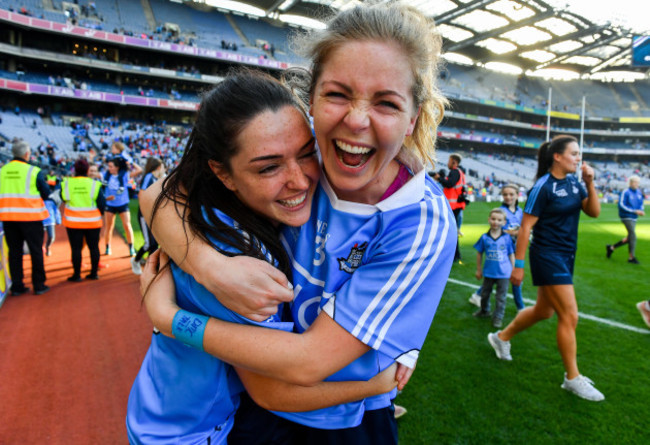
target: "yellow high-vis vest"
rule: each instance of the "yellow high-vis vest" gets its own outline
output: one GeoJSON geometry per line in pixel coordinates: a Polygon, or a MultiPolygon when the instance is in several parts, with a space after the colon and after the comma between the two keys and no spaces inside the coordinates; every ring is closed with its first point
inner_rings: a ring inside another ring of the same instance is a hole
{"type": "Polygon", "coordinates": [[[99,194],[101,185],[98,181],[87,177],[80,176],[64,179],[62,187],[62,195],[65,205],[62,220],[63,225],[68,228],[75,229],[86,229],[101,228],[102,224],[102,218],[101,213],[97,207],[96,201],[99,194]]]}
{"type": "Polygon", "coordinates": [[[0,169],[0,221],[41,221],[47,219],[49,215],[44,203],[37,188],[37,176],[41,169],[25,162],[13,160],[0,169]]]}

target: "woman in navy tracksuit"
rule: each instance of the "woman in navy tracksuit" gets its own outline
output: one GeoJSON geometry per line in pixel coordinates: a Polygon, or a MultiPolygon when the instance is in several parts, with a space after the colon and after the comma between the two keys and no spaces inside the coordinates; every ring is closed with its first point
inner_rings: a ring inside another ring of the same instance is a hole
{"type": "Polygon", "coordinates": [[[635,256],[636,238],[635,228],[638,217],[645,215],[643,208],[644,200],[643,194],[639,188],[640,180],[639,176],[633,175],[628,180],[628,188],[621,193],[618,205],[619,216],[627,231],[627,236],[615,244],[606,246],[607,252],[606,251],[607,258],[610,258],[615,249],[627,244],[629,254],[628,263],[639,264],[635,256]]]}

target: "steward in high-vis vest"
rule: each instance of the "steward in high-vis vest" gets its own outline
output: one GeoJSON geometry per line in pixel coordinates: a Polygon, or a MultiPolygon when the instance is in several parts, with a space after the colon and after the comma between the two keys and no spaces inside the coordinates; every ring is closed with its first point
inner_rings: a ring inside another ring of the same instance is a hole
{"type": "MultiPolygon", "coordinates": [[[[440,183],[443,188],[443,192],[447,198],[451,208],[455,216],[459,235],[462,236],[461,229],[463,212],[466,206],[465,200],[459,198],[463,195],[466,186],[465,173],[459,168],[462,158],[459,154],[454,153],[449,156],[448,165],[449,171],[447,175],[442,174],[438,174],[436,178],[440,183]]],[[[458,243],[454,260],[460,262],[461,256],[458,243]]]]}
{"type": "Polygon", "coordinates": [[[100,182],[87,176],[89,167],[88,162],[83,158],[77,160],[74,165],[75,177],[65,178],[61,188],[61,197],[65,204],[62,221],[67,231],[72,253],[73,274],[67,281],[76,282],[81,281],[81,263],[84,238],[90,251],[91,261],[91,272],[85,278],[90,279],[98,279],[98,269],[100,257],[99,244],[99,237],[102,224],[102,215],[105,205],[105,200],[100,182]]]}
{"type": "Polygon", "coordinates": [[[101,191],[101,183],[98,181],[85,176],[77,176],[69,178],[64,178],[62,187],[61,194],[65,204],[62,221],[65,227],[73,229],[86,229],[101,228],[102,224],[102,215],[96,204],[99,195],[101,191]]]}
{"type": "Polygon", "coordinates": [[[29,291],[23,281],[23,246],[25,242],[28,246],[32,262],[32,282],[35,294],[39,295],[46,292],[50,289],[45,284],[46,277],[44,268],[43,251],[44,234],[42,221],[46,219],[49,215],[44,203],[50,193],[50,188],[46,181],[44,173],[39,168],[28,163],[31,152],[30,146],[24,141],[20,140],[12,145],[13,160],[0,169],[0,218],[9,250],[9,265],[12,282],[11,289],[12,295],[17,296],[29,291]]]}

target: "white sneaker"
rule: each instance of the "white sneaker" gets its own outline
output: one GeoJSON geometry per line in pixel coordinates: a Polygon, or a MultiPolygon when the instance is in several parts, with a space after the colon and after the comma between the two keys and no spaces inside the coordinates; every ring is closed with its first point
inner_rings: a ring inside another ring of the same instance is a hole
{"type": "Polygon", "coordinates": [[[649,328],[650,326],[650,310],[648,310],[646,305],[646,301],[642,301],[636,304],[636,306],[642,316],[643,319],[645,323],[649,328]]]}
{"type": "Polygon", "coordinates": [[[594,382],[582,375],[579,375],[573,379],[568,380],[565,372],[564,377],[564,381],[561,388],[571,392],[586,400],[595,401],[601,401],[605,399],[605,396],[593,386],[594,382]]]}
{"type": "Polygon", "coordinates": [[[139,261],[135,260],[135,257],[131,257],[130,259],[132,270],[135,275],[141,275],[142,273],[142,269],[141,265],[139,261]]]}
{"type": "Polygon", "coordinates": [[[476,294],[477,293],[472,293],[471,297],[469,299],[469,303],[479,307],[481,306],[481,299],[480,295],[476,294]]]}
{"type": "Polygon", "coordinates": [[[507,361],[511,361],[512,357],[510,353],[511,346],[509,341],[505,341],[501,340],[498,336],[499,330],[495,333],[488,334],[487,338],[490,344],[495,351],[496,355],[499,359],[507,361]]]}
{"type": "Polygon", "coordinates": [[[394,415],[395,419],[398,419],[403,416],[407,413],[407,409],[405,407],[395,404],[394,407],[395,407],[395,411],[394,415]]]}

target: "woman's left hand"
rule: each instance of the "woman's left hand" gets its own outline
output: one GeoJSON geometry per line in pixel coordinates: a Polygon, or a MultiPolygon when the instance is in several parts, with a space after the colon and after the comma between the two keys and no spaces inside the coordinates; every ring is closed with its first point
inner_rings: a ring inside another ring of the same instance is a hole
{"type": "Polygon", "coordinates": [[[397,388],[400,391],[402,391],[412,376],[415,369],[415,365],[412,369],[400,363],[398,363],[397,367],[397,371],[394,378],[398,381],[397,388]]]}

